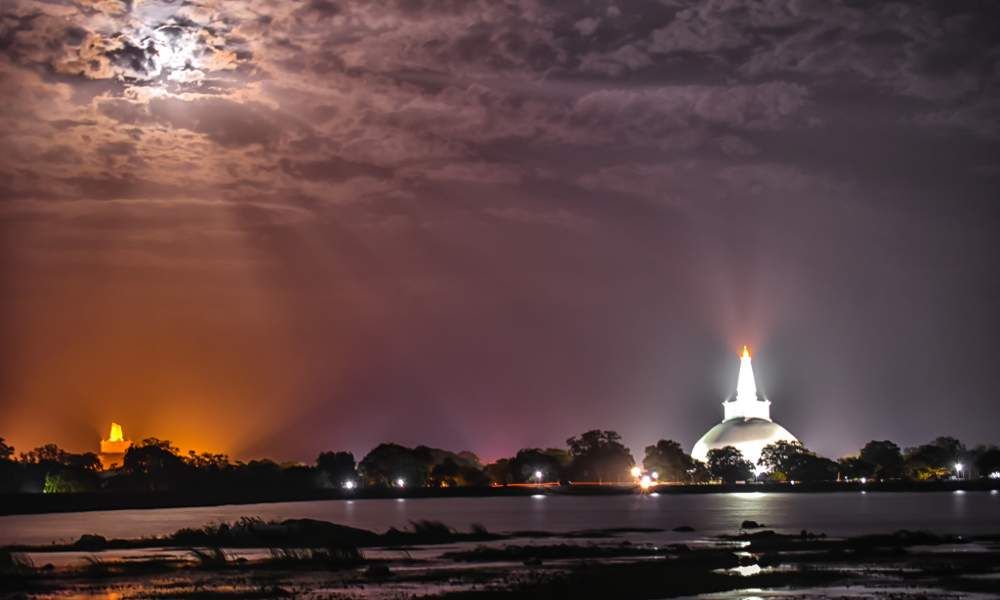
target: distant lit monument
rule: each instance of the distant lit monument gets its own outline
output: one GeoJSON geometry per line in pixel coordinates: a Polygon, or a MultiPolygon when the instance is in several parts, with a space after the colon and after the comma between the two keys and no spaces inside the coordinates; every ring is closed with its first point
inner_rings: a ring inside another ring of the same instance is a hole
{"type": "Polygon", "coordinates": [[[99,456],[102,466],[105,470],[123,466],[125,452],[132,446],[132,441],[124,439],[122,426],[112,421],[108,439],[100,441],[100,451],[99,456]]]}
{"type": "Polygon", "coordinates": [[[694,446],[691,454],[696,460],[706,461],[709,450],[729,446],[733,446],[740,450],[745,458],[756,464],[762,450],[766,445],[778,441],[797,441],[793,435],[770,418],[770,401],[758,394],[749,351],[745,345],[741,357],[736,394],[722,403],[724,408],[724,419],[702,436],[694,446]]]}

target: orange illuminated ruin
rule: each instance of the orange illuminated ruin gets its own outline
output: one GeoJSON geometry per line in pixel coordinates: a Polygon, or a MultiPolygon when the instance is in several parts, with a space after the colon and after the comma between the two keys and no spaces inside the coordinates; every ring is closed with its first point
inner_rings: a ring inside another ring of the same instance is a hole
{"type": "Polygon", "coordinates": [[[124,441],[123,435],[122,428],[118,423],[112,422],[108,439],[107,442],[120,442],[124,441]]]}
{"type": "Polygon", "coordinates": [[[108,439],[100,441],[100,451],[99,456],[102,466],[105,470],[120,467],[123,463],[124,456],[128,449],[132,446],[132,442],[124,438],[122,426],[112,421],[109,433],[108,439]]]}

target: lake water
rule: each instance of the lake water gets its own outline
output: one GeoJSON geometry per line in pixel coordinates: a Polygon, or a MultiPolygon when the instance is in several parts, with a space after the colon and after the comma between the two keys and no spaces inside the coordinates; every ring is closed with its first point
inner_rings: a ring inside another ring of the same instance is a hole
{"type": "Polygon", "coordinates": [[[796,532],[804,529],[836,536],[889,532],[900,529],[916,529],[953,534],[1000,533],[1000,493],[986,492],[766,494],[757,492],[704,494],[600,496],[564,496],[341,500],[182,508],[0,516],[0,544],[39,544],[73,541],[86,532],[113,538],[132,538],[168,534],[184,527],[199,527],[209,523],[230,522],[247,515],[270,520],[313,518],[381,532],[391,527],[404,528],[413,520],[437,520],[464,531],[475,522],[497,532],[536,530],[559,532],[622,527],[671,529],[684,524],[696,528],[696,534],[665,534],[679,540],[736,532],[742,520],[751,519],[778,530],[796,532]]]}

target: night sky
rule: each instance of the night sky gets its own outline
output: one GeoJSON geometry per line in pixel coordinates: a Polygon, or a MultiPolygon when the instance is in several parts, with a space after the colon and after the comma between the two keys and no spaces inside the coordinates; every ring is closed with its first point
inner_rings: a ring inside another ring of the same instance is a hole
{"type": "Polygon", "coordinates": [[[91,0],[73,2],[4,0],[0,5],[0,435],[22,451],[51,440],[73,451],[93,450],[113,418],[135,439],[156,435],[182,446],[252,457],[311,460],[322,449],[349,449],[360,455],[378,442],[423,443],[498,458],[525,446],[556,445],[588,428],[616,429],[636,454],[661,437],[690,445],[722,416],[721,400],[735,389],[740,346],[750,344],[761,389],[773,400],[772,416],[816,451],[837,457],[874,438],[913,445],[947,433],[973,444],[1000,440],[1000,4],[994,2],[662,1],[456,1],[312,2],[91,0]]]}

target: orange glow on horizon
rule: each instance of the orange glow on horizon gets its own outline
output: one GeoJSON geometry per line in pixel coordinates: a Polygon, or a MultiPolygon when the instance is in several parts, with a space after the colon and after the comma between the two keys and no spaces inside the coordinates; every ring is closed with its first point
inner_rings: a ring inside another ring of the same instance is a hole
{"type": "Polygon", "coordinates": [[[750,353],[747,345],[744,345],[743,348],[741,358],[750,358],[750,353]]]}

